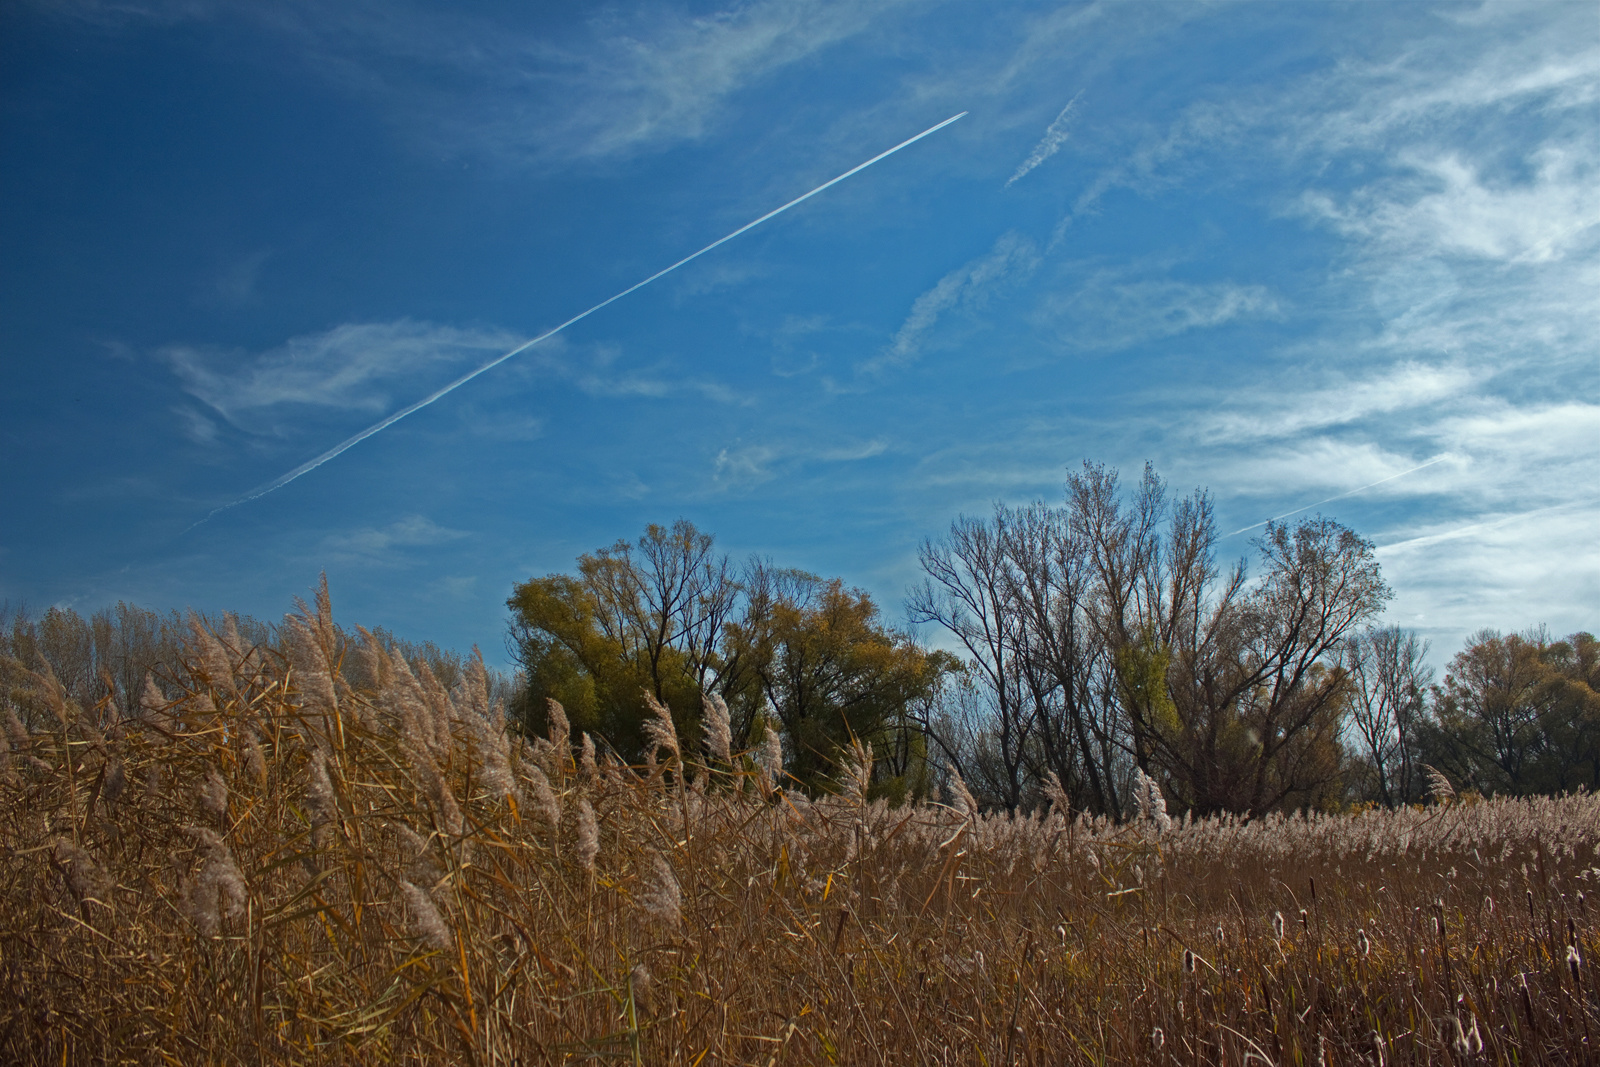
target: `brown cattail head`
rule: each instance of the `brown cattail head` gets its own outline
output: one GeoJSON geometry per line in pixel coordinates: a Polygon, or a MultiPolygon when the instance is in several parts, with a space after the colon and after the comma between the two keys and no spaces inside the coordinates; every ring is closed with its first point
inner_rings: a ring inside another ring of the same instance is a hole
{"type": "Polygon", "coordinates": [[[849,748],[840,759],[840,783],[842,794],[858,805],[865,804],[872,774],[873,754],[870,743],[864,745],[859,738],[853,737],[849,748]]]}
{"type": "Polygon", "coordinates": [[[682,906],[681,889],[669,863],[660,853],[651,852],[647,861],[644,887],[637,900],[642,911],[664,925],[674,929],[682,924],[682,906]]]}
{"type": "Polygon", "coordinates": [[[777,786],[782,784],[783,774],[783,753],[781,737],[773,724],[767,722],[765,736],[755,752],[754,757],[761,778],[763,793],[769,793],[777,786]]]}
{"type": "Polygon", "coordinates": [[[202,936],[212,937],[220,934],[224,920],[240,917],[245,912],[248,896],[242,872],[226,842],[215,832],[203,827],[187,827],[186,832],[199,841],[202,864],[197,877],[187,885],[181,908],[202,936]]]}
{"type": "Polygon", "coordinates": [[[1441,803],[1447,803],[1456,797],[1456,791],[1446,776],[1433,766],[1424,764],[1423,768],[1428,787],[1428,793],[1437,801],[1441,803]]]}
{"type": "Polygon", "coordinates": [[[411,917],[413,933],[432,947],[440,951],[449,951],[455,946],[448,927],[432,897],[423,889],[406,880],[401,880],[399,884],[411,917]]]}
{"type": "Polygon", "coordinates": [[[723,698],[716,694],[708,694],[703,696],[705,742],[706,748],[710,755],[725,764],[732,762],[731,747],[732,742],[729,710],[723,698]]]}
{"type": "Polygon", "coordinates": [[[216,690],[231,695],[237,694],[237,690],[229,657],[221,641],[207,628],[195,613],[190,612],[187,619],[193,638],[192,649],[207,682],[216,690]]]}
{"type": "Polygon", "coordinates": [[[1071,803],[1057,774],[1053,771],[1048,771],[1042,787],[1045,796],[1050,803],[1052,813],[1064,819],[1071,819],[1071,803]]]}
{"type": "Polygon", "coordinates": [[[674,758],[681,758],[676,729],[669,709],[650,692],[646,689],[643,694],[646,707],[649,713],[643,723],[644,732],[653,754],[664,749],[674,758]]]}
{"type": "Polygon", "coordinates": [[[68,887],[81,906],[91,902],[110,905],[114,881],[99,863],[86,851],[63,837],[54,842],[54,857],[68,887]]]}
{"type": "Polygon", "coordinates": [[[555,749],[558,760],[564,765],[570,758],[570,724],[562,704],[553,698],[547,698],[548,723],[547,736],[550,745],[555,749]]]}
{"type": "Polygon", "coordinates": [[[220,822],[226,820],[229,793],[226,783],[215,766],[208,766],[205,778],[199,790],[200,807],[208,814],[220,822]]]}
{"type": "Polygon", "coordinates": [[[1275,939],[1282,941],[1285,935],[1285,920],[1281,911],[1275,911],[1272,921],[1272,928],[1275,939]]]}
{"type": "Polygon", "coordinates": [[[576,811],[576,851],[581,866],[588,872],[593,873],[600,848],[597,817],[587,798],[580,798],[576,811]]]}
{"type": "Polygon", "coordinates": [[[599,772],[596,760],[596,750],[593,740],[586,731],[582,736],[580,755],[578,770],[580,780],[587,784],[593,784],[598,780],[599,772]]]}
{"type": "Polygon", "coordinates": [[[553,831],[559,827],[561,812],[560,803],[542,769],[531,763],[524,763],[524,774],[529,781],[534,806],[548,823],[553,831]]]}
{"type": "Polygon", "coordinates": [[[964,820],[970,821],[976,819],[979,813],[979,805],[968,788],[959,772],[952,763],[949,768],[952,804],[964,820]]]}

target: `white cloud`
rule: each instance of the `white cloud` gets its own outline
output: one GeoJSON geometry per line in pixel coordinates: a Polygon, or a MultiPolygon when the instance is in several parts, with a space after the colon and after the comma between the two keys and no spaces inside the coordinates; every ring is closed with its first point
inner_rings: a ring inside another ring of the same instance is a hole
{"type": "Polygon", "coordinates": [[[396,551],[401,549],[436,546],[468,537],[468,532],[444,527],[423,515],[410,515],[382,527],[363,527],[343,533],[330,535],[323,540],[323,549],[340,556],[357,557],[369,560],[391,560],[400,554],[396,551]]]}
{"type": "Polygon", "coordinates": [[[1559,636],[1582,628],[1594,633],[1600,626],[1595,607],[1600,603],[1600,565],[1594,553],[1595,530],[1600,529],[1600,504],[1592,500],[1517,511],[1485,512],[1465,521],[1423,523],[1397,532],[1379,543],[1378,558],[1397,593],[1388,617],[1432,637],[1437,660],[1449,657],[1472,631],[1487,627],[1508,631],[1546,623],[1559,636]]]}
{"type": "Polygon", "coordinates": [[[1068,348],[1115,350],[1197,329],[1213,328],[1237,319],[1274,317],[1281,313],[1277,299],[1263,286],[1227,282],[1193,283],[1170,280],[1126,280],[1123,272],[1099,271],[1069,291],[1044,296],[1034,313],[1034,321],[1068,348]]]}
{"type": "Polygon", "coordinates": [[[1056,153],[1068,138],[1070,127],[1069,119],[1078,98],[1076,94],[1055,118],[1047,129],[1045,134],[1029,155],[1006,182],[1007,188],[1043,163],[1047,159],[1056,153]]]}
{"type": "Polygon", "coordinates": [[[839,441],[823,447],[809,442],[774,442],[726,447],[720,450],[713,461],[713,481],[723,488],[760,484],[782,474],[792,474],[810,464],[823,463],[834,464],[859,462],[885,454],[890,448],[889,442],[881,437],[857,441],[839,441]]]}
{"type": "Polygon", "coordinates": [[[302,407],[379,412],[392,406],[395,392],[408,399],[417,392],[416,375],[486,360],[515,346],[521,339],[501,331],[471,330],[401,319],[397,322],[344,324],[327,331],[292,338],[276,349],[254,355],[177,345],[160,349],[159,356],[172,368],[184,389],[238,427],[260,430],[273,412],[302,407]]]}
{"type": "Polygon", "coordinates": [[[1215,443],[1291,438],[1372,418],[1432,405],[1464,394],[1478,378],[1462,366],[1405,361],[1355,378],[1344,372],[1333,373],[1333,381],[1308,382],[1312,371],[1290,372],[1264,389],[1253,389],[1241,396],[1220,396],[1217,408],[1200,416],[1195,430],[1200,440],[1215,443]]]}
{"type": "Polygon", "coordinates": [[[871,373],[913,362],[921,353],[928,337],[942,316],[954,308],[980,308],[995,289],[1007,283],[1032,274],[1040,264],[1040,257],[1032,241],[1014,233],[1006,233],[997,239],[990,252],[945,275],[939,282],[916,298],[909,313],[887,348],[881,353],[861,366],[860,371],[871,373]]]}
{"type": "Polygon", "coordinates": [[[1376,243],[1398,254],[1476,257],[1489,260],[1539,262],[1595,247],[1594,229],[1600,222],[1600,154],[1592,145],[1544,144],[1528,155],[1532,175],[1523,181],[1488,182],[1478,166],[1454,152],[1423,156],[1409,153],[1402,158],[1407,177],[1359,189],[1340,204],[1328,193],[1307,193],[1306,209],[1329,220],[1348,235],[1376,243]]]}

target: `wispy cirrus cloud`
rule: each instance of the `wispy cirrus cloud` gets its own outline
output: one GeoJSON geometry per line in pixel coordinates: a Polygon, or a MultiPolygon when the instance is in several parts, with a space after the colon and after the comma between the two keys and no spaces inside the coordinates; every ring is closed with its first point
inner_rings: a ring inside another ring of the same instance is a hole
{"type": "Polygon", "coordinates": [[[883,455],[889,450],[889,442],[880,437],[822,444],[795,439],[747,444],[734,444],[719,450],[712,463],[712,477],[714,484],[723,489],[751,486],[769,481],[783,474],[792,474],[804,467],[819,464],[856,463],[883,455]]]}
{"type": "Polygon", "coordinates": [[[1080,282],[1063,282],[1064,291],[1042,296],[1032,315],[1034,322],[1067,348],[1113,351],[1199,329],[1213,328],[1241,319],[1276,317],[1281,312],[1279,301],[1264,285],[1227,282],[1191,282],[1162,278],[1140,278],[1122,270],[1095,270],[1080,282]]]}
{"type": "Polygon", "coordinates": [[[757,0],[707,12],[666,5],[602,8],[586,19],[552,25],[538,18],[490,17],[411,2],[318,4],[297,0],[268,5],[219,0],[69,0],[41,5],[109,28],[128,23],[239,20],[277,34],[298,49],[306,68],[351,92],[389,104],[399,126],[435,147],[490,155],[514,162],[558,163],[616,158],[701,138],[761,80],[865,32],[900,0],[863,4],[842,0],[757,0]]]}
{"type": "Polygon", "coordinates": [[[998,238],[990,251],[942,277],[934,286],[917,297],[904,321],[886,348],[858,368],[861,372],[871,374],[913,362],[920,356],[928,337],[942,317],[953,310],[981,308],[997,288],[1031,275],[1040,266],[1041,258],[1034,243],[1024,236],[1009,231],[998,238]]]}
{"type": "Polygon", "coordinates": [[[156,352],[170,368],[185,391],[233,425],[252,432],[269,432],[286,411],[324,409],[381,412],[417,390],[416,377],[489,357],[514,347],[521,339],[505,331],[461,328],[411,320],[389,322],[343,324],[322,332],[293,337],[279,347],[257,354],[187,345],[169,345],[156,352]]]}
{"type": "Polygon", "coordinates": [[[341,559],[356,559],[366,562],[390,563],[399,561],[408,549],[429,548],[470,537],[468,531],[444,527],[425,515],[411,514],[383,526],[367,526],[329,535],[322,540],[322,552],[341,559]]]}
{"type": "Polygon", "coordinates": [[[1052,122],[1040,141],[1004,185],[1009,187],[1035,169],[1058,151],[1068,138],[1070,130],[1070,118],[1081,92],[1071,99],[1052,122]]]}

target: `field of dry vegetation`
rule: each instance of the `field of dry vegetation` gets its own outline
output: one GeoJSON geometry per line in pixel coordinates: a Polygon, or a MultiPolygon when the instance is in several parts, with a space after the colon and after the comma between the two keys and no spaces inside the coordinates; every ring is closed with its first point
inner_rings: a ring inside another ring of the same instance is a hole
{"type": "Polygon", "coordinates": [[[44,667],[14,664],[0,800],[0,1061],[40,1063],[557,1063],[585,1059],[657,1064],[1583,1063],[1600,1032],[1594,905],[1600,802],[1593,797],[1436,803],[1353,815],[1169,822],[1158,808],[1123,826],[1053,810],[1012,817],[977,812],[957,781],[952,803],[890,807],[864,799],[866,749],[836,794],[813,800],[784,785],[774,742],[732,754],[713,707],[705,737],[679,738],[664,714],[651,725],[656,762],[625,769],[553,716],[550,738],[508,736],[477,663],[453,691],[377,641],[343,647],[324,598],[287,625],[284,648],[246,647],[233,630],[196,627],[184,669],[132,708],[76,706],[44,667]]]}

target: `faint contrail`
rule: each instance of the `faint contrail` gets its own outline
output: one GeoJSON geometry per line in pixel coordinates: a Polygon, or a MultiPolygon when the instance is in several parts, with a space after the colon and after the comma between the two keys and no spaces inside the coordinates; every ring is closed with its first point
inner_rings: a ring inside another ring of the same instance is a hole
{"type": "Polygon", "coordinates": [[[969,113],[963,111],[896,145],[752,221],[695,252],[460,377],[414,403],[390,415],[337,445],[333,448],[239,498],[214,510],[189,528],[193,529],[221,512],[264,496],[284,486],[335,458],[352,447],[418,410],[426,407],[480,375],[622,298],[885,158],[951,124],[969,113]]]}
{"type": "Polygon", "coordinates": [[[1274,517],[1229,533],[1224,538],[1231,537],[1333,501],[1345,498],[1433,465],[1450,457],[1450,452],[1435,457],[1420,465],[1357,488],[1274,517]]]}

